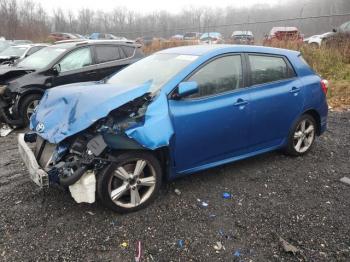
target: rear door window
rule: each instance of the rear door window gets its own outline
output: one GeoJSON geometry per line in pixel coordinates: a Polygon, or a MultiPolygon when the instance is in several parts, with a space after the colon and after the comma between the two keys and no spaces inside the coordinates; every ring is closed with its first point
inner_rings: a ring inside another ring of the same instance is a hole
{"type": "Polygon", "coordinates": [[[122,58],[120,51],[121,51],[118,46],[114,46],[110,45],[111,46],[96,46],[96,57],[97,63],[103,63],[118,60],[122,58]]]}
{"type": "Polygon", "coordinates": [[[254,85],[272,82],[281,80],[291,78],[295,76],[294,70],[290,66],[290,65],[286,63],[285,59],[282,57],[271,56],[257,55],[248,55],[249,59],[250,66],[251,72],[251,84],[254,85]]]}

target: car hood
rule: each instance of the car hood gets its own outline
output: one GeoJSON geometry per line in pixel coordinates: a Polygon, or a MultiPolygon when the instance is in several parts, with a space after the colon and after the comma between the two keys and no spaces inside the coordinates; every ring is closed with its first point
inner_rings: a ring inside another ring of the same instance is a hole
{"type": "Polygon", "coordinates": [[[16,78],[24,75],[35,71],[35,69],[12,66],[4,65],[5,66],[0,66],[0,82],[2,82],[16,78]]]}
{"type": "Polygon", "coordinates": [[[35,112],[31,118],[30,124],[30,128],[43,138],[51,143],[57,144],[66,138],[75,134],[87,128],[100,119],[107,116],[113,110],[145,94],[149,91],[151,83],[147,83],[140,86],[117,86],[112,84],[96,83],[89,82],[85,83],[74,84],[56,87],[46,91],[35,112]]]}

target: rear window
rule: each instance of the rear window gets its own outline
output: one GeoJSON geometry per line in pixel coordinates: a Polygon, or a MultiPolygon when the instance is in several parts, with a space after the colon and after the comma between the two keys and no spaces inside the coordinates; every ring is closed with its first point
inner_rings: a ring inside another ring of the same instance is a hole
{"type": "Polygon", "coordinates": [[[251,77],[252,85],[262,84],[285,79],[291,78],[295,76],[294,70],[288,65],[283,57],[268,56],[256,55],[249,55],[249,59],[251,70],[251,77]]]}
{"type": "Polygon", "coordinates": [[[111,61],[113,61],[121,59],[121,56],[120,51],[118,46],[96,46],[96,49],[97,63],[103,63],[111,61]]]}

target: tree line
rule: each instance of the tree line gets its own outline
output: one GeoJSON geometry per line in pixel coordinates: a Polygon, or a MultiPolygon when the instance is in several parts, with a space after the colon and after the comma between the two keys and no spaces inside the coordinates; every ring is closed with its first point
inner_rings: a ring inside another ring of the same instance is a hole
{"type": "Polygon", "coordinates": [[[260,21],[280,20],[301,17],[319,16],[346,13],[350,13],[350,0],[306,0],[302,1],[290,0],[283,0],[280,4],[272,6],[265,4],[258,4],[249,8],[237,8],[233,6],[223,8],[211,7],[184,7],[181,12],[174,13],[164,10],[145,14],[141,14],[127,8],[117,6],[109,12],[82,8],[76,12],[59,8],[54,10],[50,13],[39,4],[32,0],[0,0],[0,35],[10,39],[29,39],[43,42],[51,31],[85,34],[96,32],[112,33],[119,36],[124,36],[131,39],[142,36],[167,37],[176,34],[183,34],[189,31],[205,32],[210,31],[218,31],[228,38],[234,30],[251,30],[257,38],[263,37],[274,26],[298,26],[305,35],[310,35],[330,31],[344,22],[350,20],[350,16],[338,16],[304,19],[300,19],[267,23],[254,23],[260,21]]]}

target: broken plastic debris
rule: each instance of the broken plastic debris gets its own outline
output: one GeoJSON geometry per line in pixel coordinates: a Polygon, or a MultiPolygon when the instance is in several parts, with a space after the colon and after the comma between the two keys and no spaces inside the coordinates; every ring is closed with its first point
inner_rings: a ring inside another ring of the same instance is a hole
{"type": "Polygon", "coordinates": [[[121,245],[121,247],[126,248],[128,247],[128,243],[127,242],[123,242],[121,245]]]}
{"type": "Polygon", "coordinates": [[[340,181],[346,184],[350,185],[350,178],[346,177],[344,177],[340,179],[340,181]]]}
{"type": "Polygon", "coordinates": [[[203,201],[202,200],[201,205],[204,207],[208,207],[208,203],[203,201]]]}
{"type": "Polygon", "coordinates": [[[183,248],[184,244],[184,240],[179,240],[178,242],[178,246],[181,248],[183,248]]]}
{"type": "Polygon", "coordinates": [[[92,216],[96,214],[90,211],[87,211],[88,214],[92,216]]]}
{"type": "Polygon", "coordinates": [[[231,193],[227,192],[223,192],[222,196],[224,199],[228,199],[232,198],[232,197],[231,193]]]}
{"type": "Polygon", "coordinates": [[[175,189],[174,191],[176,195],[177,194],[179,197],[181,195],[181,191],[179,189],[175,189]]]}
{"type": "Polygon", "coordinates": [[[215,243],[214,248],[217,252],[223,249],[225,249],[221,242],[216,242],[216,245],[215,243]]]}
{"type": "Polygon", "coordinates": [[[141,253],[142,255],[141,248],[141,241],[138,241],[137,246],[137,254],[135,258],[135,262],[140,262],[141,260],[141,253]]]}
{"type": "Polygon", "coordinates": [[[290,252],[294,254],[300,251],[299,250],[298,248],[297,248],[293,245],[284,240],[283,238],[279,237],[279,240],[281,245],[285,252],[290,252]]]}
{"type": "Polygon", "coordinates": [[[241,255],[239,250],[236,250],[233,255],[235,257],[240,257],[240,255],[241,255]]]}
{"type": "Polygon", "coordinates": [[[3,125],[0,130],[0,136],[3,137],[4,137],[10,134],[13,130],[12,128],[11,128],[7,125],[3,125]]]}

